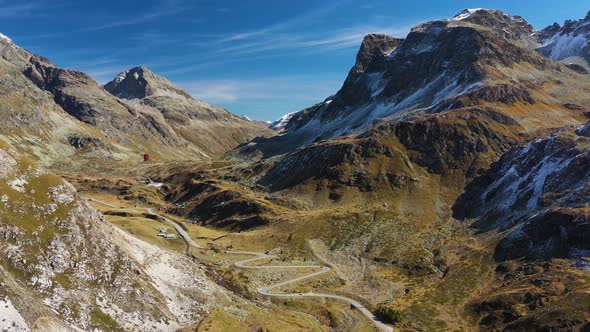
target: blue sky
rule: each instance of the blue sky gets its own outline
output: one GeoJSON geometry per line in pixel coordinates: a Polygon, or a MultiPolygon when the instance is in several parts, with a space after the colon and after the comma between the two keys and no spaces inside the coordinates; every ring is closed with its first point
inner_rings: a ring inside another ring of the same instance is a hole
{"type": "Polygon", "coordinates": [[[590,8],[590,2],[575,0],[498,0],[494,1],[438,0],[322,0],[262,0],[258,1],[168,0],[92,0],[0,0],[0,32],[12,38],[17,44],[34,52],[48,57],[60,66],[85,71],[101,83],[109,81],[120,71],[136,65],[144,65],[175,82],[196,97],[255,119],[273,120],[285,113],[302,109],[324,99],[338,90],[352,65],[363,36],[372,32],[404,37],[412,26],[425,21],[450,17],[464,9],[478,7],[500,9],[514,15],[521,15],[538,29],[557,21],[584,17],[590,8]]]}

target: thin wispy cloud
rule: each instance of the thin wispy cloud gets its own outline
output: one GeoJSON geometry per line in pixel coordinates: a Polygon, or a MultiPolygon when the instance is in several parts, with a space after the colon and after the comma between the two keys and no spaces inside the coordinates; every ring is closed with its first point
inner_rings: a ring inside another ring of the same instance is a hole
{"type": "Polygon", "coordinates": [[[131,18],[127,18],[106,23],[94,26],[79,30],[80,31],[96,31],[141,24],[149,23],[161,18],[178,14],[190,8],[188,7],[183,7],[179,8],[175,8],[166,10],[156,10],[139,15],[131,18]]]}
{"type": "Polygon", "coordinates": [[[200,99],[213,102],[233,102],[239,100],[285,100],[290,98],[310,100],[316,101],[324,99],[335,92],[341,83],[339,80],[315,80],[308,77],[295,75],[288,76],[268,77],[262,77],[250,79],[200,80],[179,82],[178,84],[193,96],[200,99]],[[309,94],[309,86],[314,88],[315,93],[309,94]]]}
{"type": "MultiPolygon", "coordinates": [[[[324,99],[334,93],[342,83],[338,80],[318,80],[303,76],[291,75],[292,76],[262,77],[250,79],[200,80],[179,82],[179,86],[187,91],[194,97],[211,103],[230,106],[235,103],[240,102],[251,103],[252,109],[245,108],[241,111],[248,113],[256,112],[256,105],[281,105],[288,110],[290,105],[294,111],[295,105],[302,102],[310,105],[324,99]]],[[[273,119],[274,117],[263,117],[262,119],[273,119]]]]}
{"type": "Polygon", "coordinates": [[[335,29],[330,31],[326,31],[320,34],[316,33],[279,33],[262,36],[255,38],[249,38],[240,42],[228,43],[223,44],[213,51],[217,54],[231,54],[234,56],[254,55],[271,51],[294,51],[303,52],[308,51],[319,52],[332,51],[337,49],[350,48],[358,48],[365,35],[372,33],[380,33],[398,37],[405,37],[414,24],[401,26],[392,26],[388,25],[380,26],[360,26],[349,28],[335,29]]]}
{"type": "MultiPolygon", "coordinates": [[[[74,34],[93,32],[98,32],[118,28],[133,26],[143,24],[152,23],[158,20],[177,15],[195,8],[193,5],[184,5],[181,1],[171,0],[161,0],[154,6],[151,9],[131,15],[127,15],[125,18],[111,19],[109,14],[99,23],[94,25],[90,24],[82,28],[58,32],[50,32],[27,36],[23,36],[20,38],[26,40],[41,39],[48,39],[58,37],[62,37],[74,34]]],[[[57,3],[53,3],[49,6],[50,3],[44,3],[32,2],[16,5],[9,5],[4,1],[0,0],[0,17],[13,17],[17,18],[23,16],[41,12],[45,9],[55,9],[65,5],[57,3]]],[[[94,18],[100,18],[101,15],[95,13],[94,18]]]]}
{"type": "Polygon", "coordinates": [[[28,2],[25,1],[17,4],[11,3],[7,1],[0,1],[0,17],[5,18],[20,17],[32,15],[42,8],[42,4],[40,3],[30,1],[28,2]]]}
{"type": "Polygon", "coordinates": [[[220,40],[224,42],[242,40],[260,36],[271,33],[279,32],[302,24],[309,24],[314,20],[322,17],[334,10],[337,7],[351,1],[349,0],[342,1],[328,1],[321,6],[304,13],[264,27],[256,29],[232,34],[220,40]]]}
{"type": "MultiPolygon", "coordinates": [[[[131,14],[110,17],[99,5],[91,22],[73,29],[61,28],[63,32],[49,30],[28,39],[36,51],[40,38],[45,43],[54,39],[66,44],[66,39],[82,36],[97,39],[97,44],[81,44],[79,49],[59,48],[52,53],[59,65],[88,73],[100,84],[106,83],[122,71],[137,65],[145,65],[157,73],[177,81],[194,96],[214,104],[221,104],[237,112],[268,112],[272,108],[278,113],[295,110],[322,100],[338,90],[347,71],[354,61],[354,52],[360,45],[364,36],[370,33],[383,33],[403,38],[418,19],[410,23],[375,15],[361,19],[338,19],[339,12],[349,4],[359,10],[360,5],[349,0],[339,1],[333,0],[314,4],[303,11],[296,11],[290,16],[266,16],[266,24],[255,24],[264,20],[243,19],[246,24],[219,25],[216,29],[201,23],[213,19],[210,15],[235,19],[236,7],[222,5],[210,8],[206,15],[201,4],[186,0],[150,0],[131,14]],[[305,62],[332,56],[334,51],[339,51],[337,55],[348,54],[340,75],[333,70],[328,81],[321,73],[284,76],[277,70],[267,73],[260,65],[268,62],[278,69],[280,60],[305,62]],[[244,78],[246,68],[259,68],[255,79],[244,78]],[[105,47],[114,35],[115,47],[105,47]],[[200,81],[190,78],[204,76],[200,81]],[[240,73],[233,73],[230,68],[237,69],[240,73]]],[[[12,12],[31,10],[37,5],[25,3],[26,7],[14,7],[12,12]]],[[[73,4],[73,12],[87,7],[78,4],[73,4]]],[[[0,0],[0,9],[9,2],[0,0]]],[[[270,115],[263,118],[274,118],[270,115]]]]}
{"type": "Polygon", "coordinates": [[[110,81],[118,75],[121,71],[121,67],[117,66],[113,67],[107,67],[99,68],[94,70],[90,70],[86,71],[86,74],[90,75],[98,84],[103,85],[110,81]]]}
{"type": "Polygon", "coordinates": [[[179,56],[170,56],[154,59],[154,62],[172,69],[166,71],[170,74],[175,74],[181,72],[190,72],[213,66],[229,63],[243,62],[263,59],[286,53],[294,53],[305,56],[349,48],[354,49],[358,48],[366,35],[372,33],[381,33],[397,37],[405,37],[415,23],[397,26],[391,25],[366,25],[328,30],[318,33],[304,33],[284,32],[270,33],[256,37],[249,37],[229,42],[217,36],[204,36],[206,40],[190,44],[198,48],[192,52],[188,52],[179,56]]]}

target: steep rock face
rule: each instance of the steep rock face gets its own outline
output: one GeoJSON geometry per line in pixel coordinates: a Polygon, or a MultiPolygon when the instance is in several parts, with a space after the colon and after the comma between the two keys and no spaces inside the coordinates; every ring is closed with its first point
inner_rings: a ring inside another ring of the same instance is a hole
{"type": "Polygon", "coordinates": [[[354,80],[359,76],[364,73],[372,71],[379,71],[385,69],[386,63],[386,58],[403,40],[380,34],[370,34],[365,36],[361,44],[360,50],[357,55],[356,62],[349,74],[349,79],[354,80]]]}
{"type": "Polygon", "coordinates": [[[42,63],[33,61],[31,66],[24,69],[24,74],[41,88],[52,93],[57,103],[72,116],[106,133],[112,138],[123,144],[129,144],[134,137],[157,142],[166,145],[179,146],[183,143],[177,138],[174,132],[161,118],[157,112],[139,109],[125,103],[113,97],[105,91],[90,77],[82,72],[46,66],[42,63]]]}
{"type": "Polygon", "coordinates": [[[555,258],[576,258],[585,255],[590,249],[588,241],[590,235],[589,214],[571,209],[553,209],[530,217],[498,244],[495,253],[495,260],[500,261],[518,259],[535,260],[540,261],[555,258]]]}
{"type": "Polygon", "coordinates": [[[587,70],[590,62],[590,45],[588,45],[590,38],[590,13],[585,18],[578,20],[566,20],[563,26],[556,23],[547,27],[539,32],[540,40],[542,44],[538,51],[542,54],[553,60],[566,62],[584,66],[587,70]]]}
{"type": "MultiPolygon", "coordinates": [[[[284,190],[313,180],[318,181],[327,180],[336,184],[358,188],[363,191],[371,191],[375,186],[375,181],[387,182],[387,175],[394,179],[396,172],[392,170],[386,174],[370,174],[363,165],[369,160],[380,157],[400,159],[404,158],[400,153],[375,139],[370,137],[362,140],[347,140],[322,143],[309,146],[288,155],[275,165],[257,183],[268,187],[272,191],[284,190]],[[283,174],[293,174],[287,178],[283,174]]],[[[411,177],[405,174],[407,178],[411,177]]]]}
{"type": "Polygon", "coordinates": [[[34,55],[31,53],[15,44],[10,38],[4,35],[0,34],[0,57],[6,61],[14,64],[19,67],[23,67],[27,65],[31,59],[35,59],[39,61],[42,61],[48,64],[52,64],[48,59],[38,56],[34,55]]]}
{"type": "Polygon", "coordinates": [[[587,123],[576,130],[576,133],[581,136],[590,137],[590,123],[587,123]]]}
{"type": "Polygon", "coordinates": [[[20,48],[13,43],[0,40],[0,51],[3,55],[0,61],[0,133],[22,152],[46,165],[52,165],[66,162],[72,159],[78,160],[85,159],[100,158],[111,155],[119,149],[105,134],[81,122],[70,116],[57,104],[50,95],[40,89],[20,72],[33,62],[42,64],[48,68],[54,68],[49,61],[39,56],[35,56],[20,48]],[[70,143],[77,140],[96,141],[96,149],[90,150],[84,149],[70,143]]]}
{"type": "Polygon", "coordinates": [[[269,126],[270,129],[278,131],[282,131],[290,120],[293,115],[297,113],[296,112],[292,112],[284,115],[280,118],[272,122],[269,126]]]}
{"type": "Polygon", "coordinates": [[[469,218],[479,216],[481,225],[487,227],[507,227],[524,216],[553,205],[575,208],[583,206],[589,169],[587,169],[589,155],[588,151],[578,148],[576,143],[572,138],[555,136],[533,142],[521,148],[516,148],[507,153],[486,175],[471,185],[460,204],[456,206],[457,216],[469,218]]]}
{"type": "Polygon", "coordinates": [[[341,89],[335,98],[346,105],[357,104],[359,100],[371,98],[367,94],[367,88],[371,89],[371,85],[375,83],[373,78],[379,75],[388,68],[388,56],[400,45],[403,40],[384,35],[370,34],[365,37],[358,52],[355,64],[351,70],[341,89]],[[372,76],[365,76],[372,74],[372,76]]]}
{"type": "Polygon", "coordinates": [[[453,109],[458,109],[466,107],[476,106],[484,102],[498,104],[504,104],[510,106],[520,103],[532,105],[536,102],[532,95],[532,92],[526,88],[522,88],[509,84],[499,84],[495,85],[485,86],[481,88],[456,97],[439,104],[434,108],[434,112],[438,112],[453,109]]]}
{"type": "Polygon", "coordinates": [[[432,117],[417,118],[410,121],[401,121],[392,125],[395,135],[408,150],[418,152],[411,155],[413,160],[433,173],[440,174],[445,174],[452,170],[463,170],[470,178],[489,166],[489,161],[498,158],[520,139],[514,133],[519,126],[514,120],[492,111],[474,108],[432,117]]]}
{"type": "Polygon", "coordinates": [[[523,331],[560,329],[573,330],[588,328],[588,311],[583,308],[589,300],[588,288],[579,276],[586,276],[590,249],[590,229],[588,203],[590,199],[590,155],[587,148],[588,138],[574,134],[570,126],[548,138],[540,139],[509,151],[484,175],[467,186],[465,192],[456,202],[453,208],[454,217],[470,223],[484,237],[495,237],[497,241],[493,252],[498,287],[473,303],[475,316],[480,317],[479,328],[484,331],[501,330],[523,331]]]}

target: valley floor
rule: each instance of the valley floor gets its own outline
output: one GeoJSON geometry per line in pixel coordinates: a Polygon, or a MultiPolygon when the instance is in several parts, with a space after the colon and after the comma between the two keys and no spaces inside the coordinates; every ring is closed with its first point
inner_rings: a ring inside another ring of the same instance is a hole
{"type": "MultiPolygon", "coordinates": [[[[139,203],[122,200],[107,192],[84,192],[81,188],[80,193],[89,199],[92,205],[106,215],[109,222],[140,240],[180,254],[185,253],[200,263],[207,265],[217,274],[230,270],[232,275],[245,276],[236,269],[247,270],[246,274],[253,274],[254,285],[248,285],[249,275],[243,280],[239,280],[237,285],[224,285],[231,290],[235,287],[258,288],[254,291],[263,296],[256,301],[266,301],[262,298],[276,298],[270,302],[270,308],[276,308],[280,311],[292,312],[291,306],[304,307],[296,310],[306,312],[312,320],[284,321],[285,317],[281,315],[259,321],[250,317],[258,315],[255,310],[247,313],[247,320],[223,311],[214,311],[194,328],[198,331],[229,331],[238,326],[245,326],[260,325],[272,330],[274,326],[282,326],[281,330],[297,330],[302,327],[312,330],[329,330],[336,326],[339,331],[345,326],[353,331],[393,331],[393,328],[379,321],[370,310],[356,300],[340,295],[318,293],[322,289],[291,293],[289,285],[296,284],[301,287],[311,278],[322,278],[325,273],[334,279],[334,273],[330,267],[309,262],[299,263],[282,262],[280,257],[256,251],[240,251],[226,241],[221,245],[215,245],[216,241],[230,235],[225,232],[188,223],[180,217],[154,211],[155,208],[145,207],[139,203]],[[334,321],[334,315],[343,315],[348,322],[326,322],[324,315],[334,321]],[[174,238],[167,239],[157,234],[163,230],[174,238]],[[302,298],[303,304],[295,303],[302,298]],[[332,313],[335,309],[341,313],[332,313]],[[271,263],[278,260],[282,263],[271,263]],[[221,323],[219,318],[226,322],[221,323]]],[[[245,250],[259,250],[257,246],[249,246],[246,241],[240,241],[240,246],[245,250]]],[[[150,189],[140,182],[136,188],[150,189]]],[[[219,280],[221,285],[228,281],[219,280]]],[[[249,298],[251,293],[244,296],[249,298]]]]}

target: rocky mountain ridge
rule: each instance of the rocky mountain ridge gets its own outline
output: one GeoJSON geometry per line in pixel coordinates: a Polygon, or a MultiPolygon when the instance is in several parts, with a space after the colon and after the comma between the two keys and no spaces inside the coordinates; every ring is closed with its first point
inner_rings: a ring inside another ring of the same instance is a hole
{"type": "Polygon", "coordinates": [[[550,59],[580,65],[588,69],[590,58],[590,48],[588,44],[590,40],[590,13],[580,20],[566,20],[562,27],[558,22],[539,31],[538,34],[542,45],[538,50],[550,59]]]}
{"type": "MultiPolygon", "coordinates": [[[[389,74],[385,74],[385,79],[377,77],[389,63],[390,68],[396,61],[392,58],[398,53],[404,53],[404,48],[409,50],[405,54],[424,53],[434,57],[440,57],[433,48],[436,40],[431,37],[422,44],[409,47],[414,39],[413,32],[404,40],[381,35],[368,35],[363,42],[357,56],[357,62],[353,67],[341,90],[337,93],[336,104],[325,104],[315,109],[312,116],[308,110],[290,113],[286,122],[282,127],[290,127],[292,133],[305,126],[311,126],[311,119],[317,119],[314,123],[315,131],[328,132],[320,138],[335,137],[361,131],[369,125],[373,119],[387,117],[391,114],[402,114],[415,108],[416,98],[421,99],[424,92],[419,90],[419,94],[409,94],[413,99],[399,102],[399,96],[392,101],[390,96],[382,105],[379,96],[383,94],[388,82],[389,74]],[[350,129],[337,131],[327,128],[331,119],[342,122],[341,116],[347,118],[344,123],[340,123],[336,128],[349,127],[350,129]],[[348,115],[339,115],[339,109],[354,107],[353,113],[363,121],[352,120],[348,115]],[[372,104],[368,110],[357,105],[362,104],[372,104]],[[358,103],[355,105],[348,105],[346,99],[358,103]],[[329,113],[333,115],[316,117],[320,113],[329,113]],[[369,102],[372,97],[375,102],[369,102]]],[[[588,67],[584,60],[585,48],[590,38],[584,31],[588,17],[576,21],[570,20],[562,27],[557,23],[538,32],[521,16],[511,16],[500,11],[478,8],[465,10],[450,19],[428,23],[415,28],[411,31],[416,32],[428,33],[428,27],[437,26],[434,30],[444,27],[452,27],[454,23],[468,28],[480,26],[498,33],[502,39],[510,40],[525,49],[537,51],[550,59],[564,62],[573,70],[586,74],[587,70],[577,66],[588,67]]],[[[454,98],[477,88],[464,86],[463,90],[454,86],[448,89],[449,94],[436,92],[440,102],[447,97],[454,98]]],[[[427,80],[429,89],[436,85],[435,80],[427,80]]],[[[424,105],[435,105],[438,100],[429,100],[424,105]]],[[[488,83],[475,81],[472,83],[485,85],[488,83]]],[[[516,58],[522,59],[524,55],[515,55],[516,58]]],[[[411,62],[399,58],[398,62],[411,62]]],[[[445,68],[436,71],[447,73],[445,68]]],[[[534,52],[524,57],[534,57],[534,52]]],[[[454,82],[449,78],[444,78],[448,82],[454,82]]],[[[398,79],[404,76],[394,76],[398,79]]],[[[417,74],[416,77],[425,77],[417,74]]],[[[300,138],[301,135],[293,134],[300,138]]],[[[447,62],[453,63],[452,59],[447,62]]]]}
{"type": "MultiPolygon", "coordinates": [[[[270,135],[270,132],[223,109],[217,108],[195,99],[166,79],[155,74],[142,66],[125,72],[131,78],[126,80],[123,75],[108,85],[112,92],[134,97],[133,100],[122,99],[110,93],[87,75],[79,71],[58,68],[48,59],[34,55],[5,38],[0,40],[0,55],[4,60],[6,66],[12,66],[17,79],[22,81],[23,78],[32,82],[40,89],[49,93],[54,102],[53,109],[62,109],[73,118],[63,123],[81,121],[73,126],[81,127],[80,132],[92,133],[93,135],[74,134],[56,139],[49,139],[46,144],[52,145],[58,141],[68,145],[72,142],[69,154],[76,159],[85,146],[94,150],[101,150],[104,157],[108,155],[117,160],[134,159],[138,161],[142,153],[149,153],[162,160],[175,159],[198,159],[207,160],[222,154],[226,151],[259,135],[270,135]],[[88,125],[96,129],[89,131],[88,125]],[[143,86],[144,90],[139,90],[143,86]]],[[[22,94],[19,98],[24,99],[29,98],[22,94]]]]}

